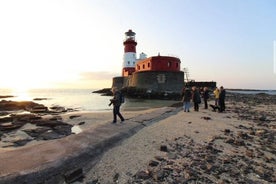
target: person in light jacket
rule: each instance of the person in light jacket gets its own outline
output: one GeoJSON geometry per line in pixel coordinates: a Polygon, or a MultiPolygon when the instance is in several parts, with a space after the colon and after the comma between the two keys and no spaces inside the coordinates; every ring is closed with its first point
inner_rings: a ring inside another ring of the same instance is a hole
{"type": "Polygon", "coordinates": [[[219,96],[219,89],[216,87],[214,91],[213,91],[215,99],[215,106],[218,106],[219,96]]]}

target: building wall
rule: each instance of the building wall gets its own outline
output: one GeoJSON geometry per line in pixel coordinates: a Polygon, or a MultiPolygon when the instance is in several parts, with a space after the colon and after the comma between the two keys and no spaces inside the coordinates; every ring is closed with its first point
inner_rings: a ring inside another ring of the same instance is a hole
{"type": "Polygon", "coordinates": [[[166,91],[175,92],[179,92],[180,93],[184,85],[184,72],[181,71],[177,72],[172,72],[166,71],[162,72],[150,71],[146,71],[142,72],[134,72],[130,78],[129,76],[128,87],[133,87],[145,89],[150,90],[154,92],[162,92],[166,91]]]}
{"type": "Polygon", "coordinates": [[[136,48],[137,42],[135,42],[135,40],[128,38],[130,39],[128,39],[123,43],[125,47],[124,46],[124,50],[125,54],[127,52],[135,52],[136,54],[136,48]]]}
{"type": "Polygon", "coordinates": [[[178,58],[166,56],[154,56],[156,57],[151,57],[137,62],[136,67],[136,71],[173,71],[177,72],[180,71],[180,61],[178,58]]]}
{"type": "Polygon", "coordinates": [[[123,86],[125,77],[114,77],[112,83],[112,88],[115,87],[119,89],[121,89],[123,86]]]}
{"type": "Polygon", "coordinates": [[[134,72],[135,72],[135,68],[133,67],[126,67],[128,68],[123,68],[122,72],[122,76],[125,77],[129,76],[130,75],[134,72]]]}

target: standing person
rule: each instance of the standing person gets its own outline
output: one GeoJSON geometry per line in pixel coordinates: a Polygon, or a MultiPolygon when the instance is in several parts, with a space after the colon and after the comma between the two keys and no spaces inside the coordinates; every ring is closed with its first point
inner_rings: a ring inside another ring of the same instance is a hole
{"type": "Polygon", "coordinates": [[[220,87],[219,96],[219,112],[221,112],[225,111],[225,97],[226,93],[224,88],[223,87],[223,86],[220,87]]]}
{"type": "Polygon", "coordinates": [[[218,88],[216,87],[214,91],[213,91],[215,99],[215,106],[217,107],[218,106],[219,96],[219,92],[220,92],[218,88]]]}
{"type": "Polygon", "coordinates": [[[192,98],[194,105],[194,109],[195,111],[199,111],[199,104],[201,103],[201,99],[200,94],[197,88],[195,87],[196,86],[192,87],[192,98]]]}
{"type": "Polygon", "coordinates": [[[184,112],[190,112],[190,103],[192,96],[191,90],[188,88],[184,88],[182,95],[182,99],[184,112]]]}
{"type": "Polygon", "coordinates": [[[207,87],[204,87],[202,97],[203,95],[204,103],[204,108],[207,109],[208,109],[208,102],[207,102],[209,98],[209,91],[207,87]]]}
{"type": "Polygon", "coordinates": [[[116,123],[117,121],[117,114],[121,120],[122,123],[124,121],[124,117],[122,116],[120,112],[121,100],[121,94],[122,96],[121,92],[114,87],[115,88],[112,88],[113,97],[114,98],[110,99],[110,102],[109,107],[112,103],[113,105],[113,122],[111,123],[116,123]]]}

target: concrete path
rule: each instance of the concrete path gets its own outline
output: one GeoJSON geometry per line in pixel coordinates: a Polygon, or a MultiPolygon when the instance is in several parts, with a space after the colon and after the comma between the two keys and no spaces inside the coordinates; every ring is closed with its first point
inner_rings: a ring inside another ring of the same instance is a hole
{"type": "Polygon", "coordinates": [[[6,184],[11,183],[16,184],[20,184],[24,183],[29,184],[35,184],[70,183],[81,176],[85,175],[86,171],[92,168],[105,151],[117,145],[125,139],[133,135],[141,129],[151,124],[178,112],[179,110],[172,107],[166,107],[144,115],[135,117],[122,123],[113,124],[107,123],[94,129],[90,129],[75,135],[71,135],[61,139],[49,141],[12,150],[0,150],[0,184],[6,184]]]}

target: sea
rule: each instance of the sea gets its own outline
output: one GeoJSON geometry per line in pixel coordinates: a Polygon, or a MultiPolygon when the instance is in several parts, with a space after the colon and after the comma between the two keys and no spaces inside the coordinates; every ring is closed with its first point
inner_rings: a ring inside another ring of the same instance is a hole
{"type": "MultiPolygon", "coordinates": [[[[98,112],[111,111],[113,107],[108,105],[112,96],[104,96],[98,93],[92,93],[99,89],[42,89],[20,90],[0,89],[0,96],[5,96],[10,95],[14,97],[4,98],[0,99],[1,100],[24,101],[33,101],[37,103],[42,104],[48,107],[52,107],[57,106],[65,107],[67,109],[72,109],[80,111],[85,111],[98,112]],[[34,100],[38,98],[40,100],[34,100]]],[[[121,107],[122,110],[143,110],[151,108],[157,108],[171,105],[179,101],[165,100],[158,100],[142,99],[126,98],[124,103],[121,107]]]]}
{"type": "MultiPolygon", "coordinates": [[[[104,96],[98,93],[92,93],[99,89],[40,89],[24,90],[20,90],[0,89],[0,96],[10,95],[14,97],[0,99],[1,100],[24,101],[33,101],[37,103],[42,104],[48,107],[59,106],[64,107],[68,109],[70,108],[75,110],[84,111],[100,112],[103,111],[111,111],[113,107],[108,105],[112,96],[104,96]],[[39,100],[33,100],[35,99],[41,99],[39,100]]],[[[139,99],[129,98],[125,98],[125,103],[121,106],[122,110],[143,110],[151,108],[157,108],[171,105],[179,101],[165,100],[139,99]]],[[[235,93],[248,94],[252,94],[265,93],[271,95],[276,95],[276,90],[229,90],[229,92],[235,93]]]]}

